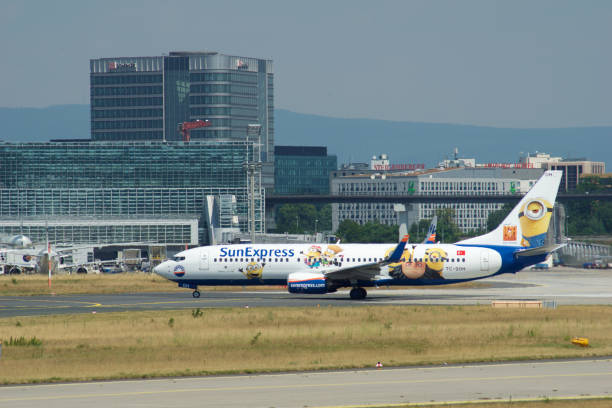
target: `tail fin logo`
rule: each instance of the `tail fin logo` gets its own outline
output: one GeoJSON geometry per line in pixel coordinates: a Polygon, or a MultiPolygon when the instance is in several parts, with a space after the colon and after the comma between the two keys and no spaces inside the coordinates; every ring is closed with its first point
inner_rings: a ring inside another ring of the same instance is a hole
{"type": "Polygon", "coordinates": [[[553,206],[546,200],[537,198],[526,202],[519,212],[519,219],[522,235],[521,246],[533,248],[543,246],[553,210],[553,206]]]}
{"type": "Polygon", "coordinates": [[[517,237],[517,226],[515,225],[505,225],[503,228],[503,241],[506,242],[512,242],[516,241],[517,237]]]}

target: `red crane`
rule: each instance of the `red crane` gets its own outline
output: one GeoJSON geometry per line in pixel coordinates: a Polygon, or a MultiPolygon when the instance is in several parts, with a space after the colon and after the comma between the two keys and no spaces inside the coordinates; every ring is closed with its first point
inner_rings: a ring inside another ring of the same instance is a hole
{"type": "Polygon", "coordinates": [[[190,142],[190,130],[205,127],[211,126],[211,122],[208,120],[197,120],[195,121],[179,123],[178,130],[182,133],[184,142],[190,142]]]}

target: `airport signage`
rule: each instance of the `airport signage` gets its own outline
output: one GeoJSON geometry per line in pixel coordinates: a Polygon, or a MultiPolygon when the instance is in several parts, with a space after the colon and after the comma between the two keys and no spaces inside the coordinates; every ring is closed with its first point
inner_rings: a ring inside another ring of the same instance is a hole
{"type": "Polygon", "coordinates": [[[379,164],[381,165],[376,164],[372,166],[374,170],[395,171],[408,170],[412,170],[425,169],[425,164],[420,163],[418,164],[394,164],[390,165],[386,164],[379,164]]]}
{"type": "Polygon", "coordinates": [[[136,63],[118,63],[113,61],[108,63],[108,69],[109,71],[122,72],[135,72],[137,67],[136,68],[136,63]]]}

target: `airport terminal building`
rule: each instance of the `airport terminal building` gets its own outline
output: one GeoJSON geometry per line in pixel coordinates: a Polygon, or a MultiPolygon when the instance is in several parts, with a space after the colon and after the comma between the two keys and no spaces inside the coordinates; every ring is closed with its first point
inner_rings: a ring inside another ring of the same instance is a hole
{"type": "Polygon", "coordinates": [[[203,139],[185,143],[181,141],[147,141],[117,142],[83,141],[39,143],[0,143],[0,232],[10,235],[20,233],[27,235],[34,241],[45,241],[47,232],[52,243],[151,243],[173,245],[195,245],[207,243],[209,236],[208,214],[209,197],[233,198],[233,214],[229,217],[220,217],[221,227],[248,229],[247,220],[250,205],[254,204],[255,223],[256,232],[264,232],[263,210],[265,194],[260,184],[253,187],[257,194],[254,200],[249,199],[249,185],[243,164],[253,160],[255,150],[253,144],[243,139],[203,139]]]}

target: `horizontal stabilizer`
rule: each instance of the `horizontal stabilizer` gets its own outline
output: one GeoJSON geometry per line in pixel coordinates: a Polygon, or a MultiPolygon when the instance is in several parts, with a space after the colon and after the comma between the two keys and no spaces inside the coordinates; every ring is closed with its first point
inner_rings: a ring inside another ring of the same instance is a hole
{"type": "Polygon", "coordinates": [[[517,257],[525,257],[541,255],[550,253],[555,251],[565,246],[567,244],[563,243],[564,244],[556,244],[547,246],[543,246],[531,249],[521,250],[515,252],[514,255],[517,257]]]}
{"type": "Polygon", "coordinates": [[[404,250],[404,249],[409,237],[409,235],[405,235],[400,242],[396,247],[392,253],[388,258],[384,260],[384,263],[393,263],[398,262],[401,260],[404,250]]]}

